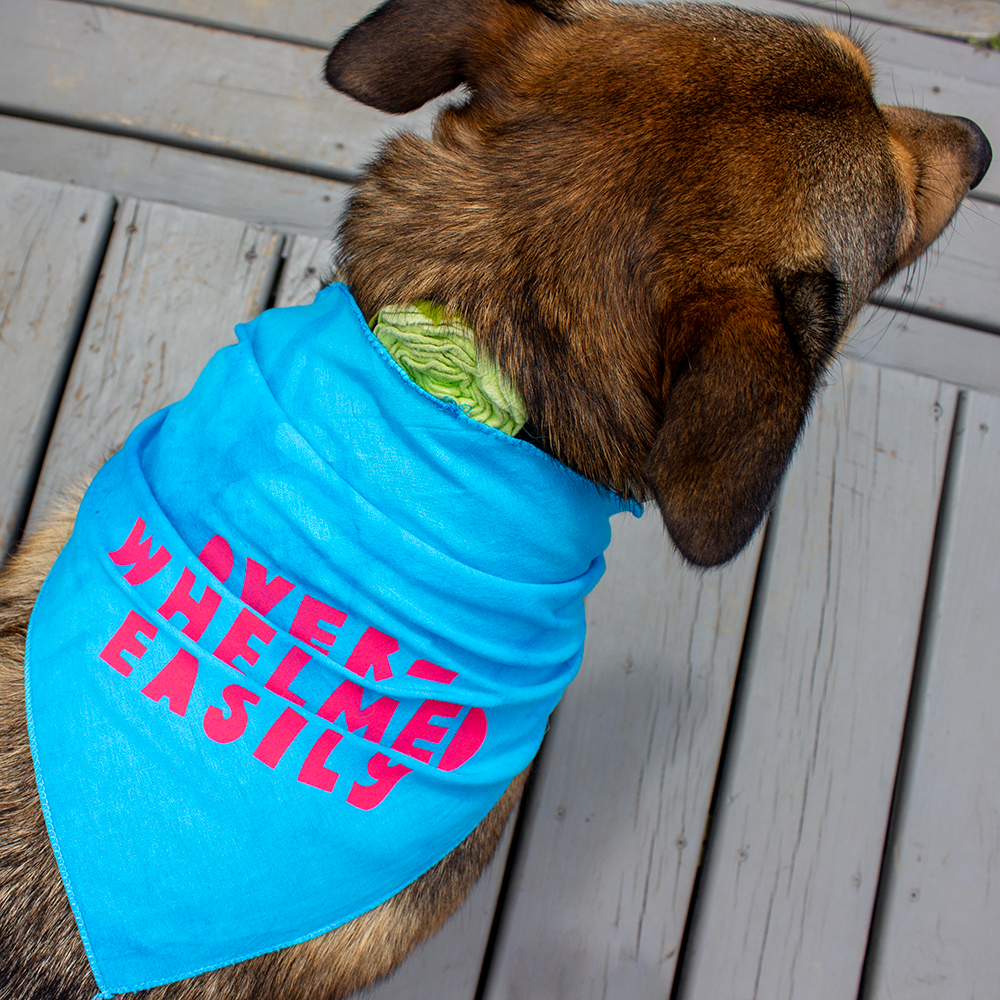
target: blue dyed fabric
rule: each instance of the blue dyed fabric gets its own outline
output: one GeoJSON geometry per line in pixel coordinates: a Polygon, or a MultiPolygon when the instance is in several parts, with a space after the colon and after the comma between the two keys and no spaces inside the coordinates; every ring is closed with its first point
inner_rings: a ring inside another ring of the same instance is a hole
{"type": "Polygon", "coordinates": [[[42,589],[29,628],[26,671],[28,717],[39,791],[56,857],[102,997],[170,982],[314,937],[379,904],[434,865],[470,833],[537,751],[550,712],[580,664],[585,630],[583,599],[601,577],[610,517],[624,505],[531,446],[470,420],[457,406],[430,396],[411,382],[372,337],[346,287],[322,290],[312,305],[271,311],[238,328],[239,343],[216,353],[188,397],[145,420],[94,480],[81,506],[74,533],[42,589]]]}

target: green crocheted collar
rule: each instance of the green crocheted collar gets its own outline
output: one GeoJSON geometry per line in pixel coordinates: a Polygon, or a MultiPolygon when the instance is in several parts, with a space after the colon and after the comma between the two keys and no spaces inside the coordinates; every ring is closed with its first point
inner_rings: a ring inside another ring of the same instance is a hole
{"type": "Polygon", "coordinates": [[[388,306],[379,311],[372,321],[373,333],[392,357],[417,385],[435,397],[453,399],[471,418],[511,435],[516,435],[525,424],[527,416],[522,397],[509,379],[491,359],[477,352],[473,332],[459,317],[446,314],[442,306],[421,300],[410,305],[388,306]]]}

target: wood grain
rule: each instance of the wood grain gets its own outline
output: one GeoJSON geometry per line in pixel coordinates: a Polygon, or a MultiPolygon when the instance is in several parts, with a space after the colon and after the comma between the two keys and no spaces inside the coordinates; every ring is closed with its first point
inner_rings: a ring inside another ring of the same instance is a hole
{"type": "MultiPolygon", "coordinates": [[[[869,308],[862,315],[852,335],[842,349],[844,357],[881,366],[899,369],[1000,395],[1000,337],[995,335],[932,319],[879,308],[869,308]]],[[[835,361],[832,378],[837,378],[838,365],[835,361]]]]}
{"type": "Polygon", "coordinates": [[[341,34],[378,5],[378,0],[295,0],[294,4],[285,0],[211,0],[210,4],[202,0],[128,0],[120,3],[113,0],[108,6],[165,16],[189,22],[225,28],[324,48],[331,47],[341,34]]]}
{"type": "Polygon", "coordinates": [[[856,996],[883,849],[949,437],[957,392],[934,381],[862,365],[845,364],[842,382],[830,385],[821,397],[782,491],[757,600],[761,611],[750,647],[709,846],[681,994],[682,1000],[803,1000],[856,996]]]}
{"type": "Polygon", "coordinates": [[[235,221],[158,204],[127,201],[120,207],[44,463],[29,522],[31,528],[66,482],[94,471],[142,419],[185,394],[210,356],[221,346],[234,341],[233,325],[254,316],[266,303],[281,251],[281,236],[235,221]]]}
{"type": "Polygon", "coordinates": [[[876,292],[872,299],[902,310],[915,309],[926,315],[998,334],[1000,330],[1000,205],[966,199],[951,225],[919,261],[876,292]]]}
{"type": "Polygon", "coordinates": [[[958,453],[943,523],[942,551],[929,609],[925,669],[919,688],[907,772],[881,907],[880,939],[865,1000],[958,1000],[995,995],[1000,974],[1000,951],[996,947],[1000,918],[1000,900],[994,883],[1000,873],[1000,795],[997,762],[1000,757],[1000,671],[997,664],[1000,635],[997,601],[1000,590],[1000,535],[997,531],[996,506],[1000,490],[1000,399],[970,392],[957,441],[958,453]]]}
{"type": "Polygon", "coordinates": [[[669,994],[704,834],[755,573],[760,540],[726,569],[701,573],[685,567],[667,539],[657,512],[651,508],[639,521],[626,514],[616,520],[606,576],[588,599],[588,635],[584,664],[553,717],[489,983],[487,1000],[540,997],[662,999],[669,994]]]}
{"type": "Polygon", "coordinates": [[[0,172],[0,471],[0,563],[23,520],[47,438],[83,321],[86,304],[101,260],[115,203],[109,195],[0,172]]]}
{"type": "Polygon", "coordinates": [[[247,221],[260,227],[291,233],[306,233],[320,237],[332,235],[350,186],[328,179],[133,138],[0,115],[0,169],[109,191],[122,199],[129,197],[170,203],[183,207],[247,221]]]}
{"type": "Polygon", "coordinates": [[[321,77],[323,53],[314,48],[68,0],[4,0],[4,29],[0,36],[0,112],[68,124],[84,124],[96,130],[124,133],[137,138],[225,154],[341,179],[373,155],[376,143],[390,127],[420,126],[430,121],[429,109],[396,118],[369,109],[327,87],[321,77]]]}
{"type": "Polygon", "coordinates": [[[298,235],[286,247],[286,254],[275,298],[275,306],[281,307],[311,304],[317,292],[332,276],[333,241],[298,235]]]}
{"type": "MultiPolygon", "coordinates": [[[[1000,4],[995,0],[859,0],[839,7],[852,19],[866,19],[898,25],[945,36],[985,41],[1000,32],[1000,4]]],[[[837,5],[821,0],[812,3],[807,0],[800,0],[804,5],[837,9],[837,5]]]]}
{"type": "MultiPolygon", "coordinates": [[[[285,0],[213,0],[210,6],[199,0],[128,0],[119,4],[113,1],[110,5],[156,13],[191,21],[262,33],[270,37],[286,38],[326,45],[332,43],[344,29],[377,5],[376,0],[299,0],[290,6],[285,0]]],[[[947,36],[985,40],[1000,32],[1000,4],[995,0],[859,0],[841,8],[845,17],[893,24],[947,36]]],[[[791,14],[799,7],[837,8],[826,0],[800,0],[785,4],[791,14]]]]}

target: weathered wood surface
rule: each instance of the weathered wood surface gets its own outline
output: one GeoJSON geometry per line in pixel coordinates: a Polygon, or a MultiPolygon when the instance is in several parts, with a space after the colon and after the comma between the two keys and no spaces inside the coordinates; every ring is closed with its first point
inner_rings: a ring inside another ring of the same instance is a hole
{"type": "Polygon", "coordinates": [[[29,528],[35,526],[49,503],[68,481],[93,472],[142,419],[185,394],[215,349],[234,341],[233,324],[251,318],[265,305],[280,256],[282,236],[238,222],[162,205],[128,201],[120,207],[45,459],[31,511],[29,528]]]}
{"type": "Polygon", "coordinates": [[[638,521],[624,514],[615,526],[606,575],[587,601],[588,632],[585,661],[552,720],[486,995],[489,1000],[539,997],[661,999],[669,994],[705,830],[754,579],[760,538],[727,569],[703,573],[684,567],[666,537],[659,516],[651,509],[638,521]]]}
{"type": "Polygon", "coordinates": [[[243,220],[264,228],[323,237],[332,234],[350,187],[341,182],[134,138],[0,115],[0,167],[8,171],[101,189],[119,196],[158,201],[243,220]]]}
{"type": "Polygon", "coordinates": [[[313,45],[322,48],[331,47],[341,34],[378,5],[378,0],[297,0],[293,3],[282,0],[213,0],[208,4],[203,0],[133,0],[120,4],[113,1],[108,5],[175,18],[181,20],[313,45]]]}
{"type": "Polygon", "coordinates": [[[329,89],[321,79],[323,56],[318,49],[68,0],[4,0],[3,31],[0,35],[0,113],[38,117],[64,124],[85,124],[100,131],[124,132],[139,138],[236,156],[336,178],[350,173],[373,154],[376,141],[390,128],[427,123],[432,113],[426,109],[399,118],[381,114],[329,89]]]}
{"type": "Polygon", "coordinates": [[[802,5],[838,11],[844,20],[851,24],[855,19],[865,19],[898,25],[945,36],[986,41],[1000,33],[1000,3],[995,0],[853,0],[849,3],[842,0],[799,0],[802,5]]]}
{"type": "MultiPolygon", "coordinates": [[[[433,108],[396,118],[375,112],[327,89],[319,77],[323,54],[316,48],[68,0],[5,0],[4,30],[0,37],[0,113],[38,117],[61,124],[77,123],[99,131],[126,132],[130,136],[339,177],[357,170],[386,131],[409,125],[427,127],[433,108]]],[[[993,89],[1000,85],[1000,53],[888,26],[871,32],[878,62],[877,89],[881,101],[909,104],[973,118],[991,135],[1000,135],[1000,106],[993,89]]],[[[753,6],[787,14],[791,9],[825,23],[838,24],[844,18],[816,8],[796,7],[780,0],[755,0],[753,6]]],[[[984,195],[1000,198],[1000,169],[992,168],[979,189],[984,195]]]]}
{"type": "MultiPolygon", "coordinates": [[[[996,334],[1000,333],[1000,204],[966,199],[952,224],[920,260],[876,292],[874,299],[896,308],[917,310],[924,314],[996,334]]],[[[992,99],[1000,105],[1000,91],[996,91],[992,99]]]]}
{"type": "Polygon", "coordinates": [[[842,376],[824,391],[782,489],[756,598],[760,611],[748,648],[737,711],[722,777],[680,996],[685,1000],[733,999],[806,1000],[856,997],[882,855],[957,390],[903,373],[847,363],[842,376]]]}
{"type": "MultiPolygon", "coordinates": [[[[843,356],[876,365],[904,370],[1000,395],[1000,337],[927,318],[881,308],[868,308],[862,315],[853,333],[843,348],[843,356]]],[[[832,378],[836,378],[836,362],[832,378]]]]}
{"type": "Polygon", "coordinates": [[[357,995],[360,1000],[475,1000],[477,989],[515,823],[513,815],[496,854],[465,902],[436,935],[417,947],[388,979],[357,995]]]}
{"type": "Polygon", "coordinates": [[[90,292],[104,249],[115,201],[108,194],[82,189],[75,189],[0,172],[0,563],[23,522],[34,481],[80,330],[90,292]]]}
{"type": "Polygon", "coordinates": [[[1000,399],[971,392],[964,410],[944,522],[937,582],[930,599],[927,634],[912,732],[912,747],[891,849],[878,929],[880,933],[865,1000],[965,1000],[996,996],[1000,977],[1000,894],[996,893],[1000,859],[1000,786],[997,763],[1000,758],[1000,619],[997,609],[1000,592],[1000,540],[996,511],[1000,488],[1000,399]]]}
{"type": "MultiPolygon", "coordinates": [[[[214,0],[209,7],[201,0],[128,0],[124,7],[202,23],[259,33],[266,36],[324,45],[331,44],[348,27],[376,5],[374,0],[340,0],[336,4],[325,0],[299,0],[291,6],[284,0],[214,0]]],[[[1000,32],[1000,2],[996,0],[856,0],[849,5],[832,0],[800,0],[787,5],[792,12],[798,6],[817,7],[840,12],[842,18],[868,19],[961,38],[987,39],[1000,32]]]]}
{"type": "Polygon", "coordinates": [[[279,308],[311,303],[317,291],[332,278],[333,242],[299,235],[286,244],[285,255],[280,278],[276,292],[274,305],[279,308]]]}

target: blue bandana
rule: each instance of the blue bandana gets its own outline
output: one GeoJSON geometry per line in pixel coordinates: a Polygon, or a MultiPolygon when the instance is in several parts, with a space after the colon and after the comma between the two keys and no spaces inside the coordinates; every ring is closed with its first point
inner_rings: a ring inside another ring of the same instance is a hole
{"type": "Polygon", "coordinates": [[[94,480],[80,508],[75,530],[39,595],[29,630],[26,670],[28,719],[39,791],[53,847],[95,977],[104,997],[170,982],[309,939],[378,905],[431,867],[468,836],[537,751],[549,714],[579,667],[585,632],[583,599],[602,574],[610,517],[625,505],[530,446],[481,424],[415,386],[377,344],[344,286],[330,286],[308,306],[269,311],[237,330],[241,343],[217,352],[188,397],[145,420],[94,480]]]}

